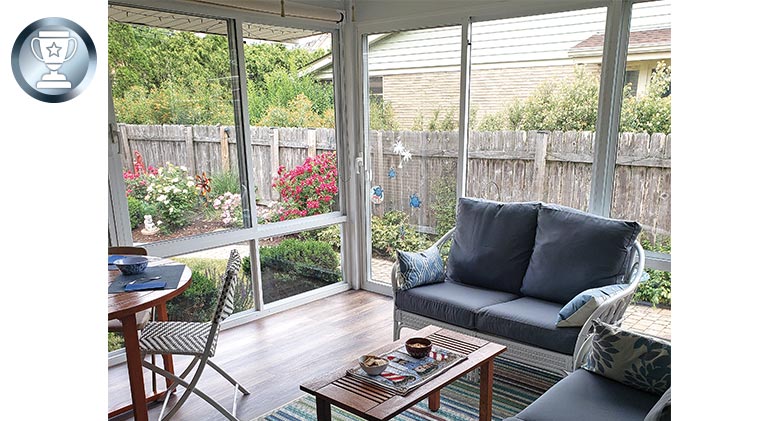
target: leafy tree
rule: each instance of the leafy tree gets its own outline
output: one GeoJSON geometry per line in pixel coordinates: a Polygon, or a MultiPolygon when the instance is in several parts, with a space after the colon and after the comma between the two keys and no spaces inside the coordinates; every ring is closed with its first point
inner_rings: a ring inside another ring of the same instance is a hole
{"type": "MultiPolygon", "coordinates": [[[[585,130],[594,131],[597,117],[599,82],[596,75],[577,69],[573,78],[562,80],[547,81],[537,87],[530,97],[524,101],[516,100],[506,108],[506,118],[509,127],[514,130],[585,130]]],[[[649,86],[644,94],[637,97],[630,96],[630,86],[625,86],[621,119],[621,131],[628,132],[671,133],[671,96],[667,94],[671,85],[671,69],[663,62],[659,62],[650,80],[649,86]]]]}
{"type": "MultiPolygon", "coordinates": [[[[233,120],[233,106],[231,65],[227,40],[224,36],[214,35],[199,36],[193,33],[115,23],[109,23],[109,65],[112,77],[115,106],[118,121],[139,124],[230,124],[233,120]]],[[[308,76],[299,76],[300,70],[308,63],[324,54],[324,51],[309,51],[302,49],[290,49],[278,43],[250,43],[245,45],[245,58],[248,83],[250,122],[256,124],[267,116],[271,107],[275,107],[274,112],[286,107],[302,93],[311,101],[311,110],[319,116],[319,120],[310,118],[308,125],[318,120],[316,127],[333,127],[333,91],[331,83],[321,83],[308,76]]]]}
{"type": "Polygon", "coordinates": [[[390,101],[384,101],[382,97],[374,96],[369,97],[369,126],[371,130],[398,130],[398,124],[395,119],[394,111],[390,101]]]}
{"type": "MultiPolygon", "coordinates": [[[[325,119],[314,110],[312,101],[303,94],[299,94],[289,101],[285,107],[275,105],[271,106],[266,110],[266,114],[256,123],[262,126],[273,127],[301,127],[306,128],[327,127],[325,119]]],[[[329,126],[334,124],[332,119],[329,126]]]]}

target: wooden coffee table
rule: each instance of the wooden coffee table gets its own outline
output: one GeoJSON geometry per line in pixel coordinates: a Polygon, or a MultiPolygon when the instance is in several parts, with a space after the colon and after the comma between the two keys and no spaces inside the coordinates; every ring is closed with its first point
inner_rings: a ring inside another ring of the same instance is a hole
{"type": "Polygon", "coordinates": [[[433,344],[468,356],[467,359],[451,367],[444,372],[403,396],[389,389],[363,381],[357,378],[346,376],[346,371],[357,364],[357,355],[354,363],[334,371],[329,374],[301,385],[302,390],[315,396],[318,421],[331,421],[331,404],[371,421],[381,421],[388,420],[426,398],[429,398],[429,408],[433,411],[439,410],[441,389],[475,369],[480,368],[480,388],[479,421],[488,421],[492,419],[492,394],[494,363],[494,358],[506,350],[505,346],[461,334],[434,326],[429,326],[418,331],[405,334],[399,340],[371,352],[371,354],[378,355],[403,347],[406,339],[420,336],[429,338],[433,344]]]}

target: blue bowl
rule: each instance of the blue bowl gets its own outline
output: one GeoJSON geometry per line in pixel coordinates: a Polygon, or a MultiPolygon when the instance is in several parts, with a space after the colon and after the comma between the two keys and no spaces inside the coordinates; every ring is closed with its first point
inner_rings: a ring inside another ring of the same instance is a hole
{"type": "Polygon", "coordinates": [[[148,258],[141,256],[128,256],[121,259],[115,260],[114,265],[125,275],[132,275],[141,273],[147,268],[148,262],[148,258]]]}

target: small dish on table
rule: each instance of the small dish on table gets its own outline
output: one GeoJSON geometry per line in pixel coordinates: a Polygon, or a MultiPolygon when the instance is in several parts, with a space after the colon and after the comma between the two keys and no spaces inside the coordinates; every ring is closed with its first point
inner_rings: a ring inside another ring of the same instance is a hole
{"type": "Polygon", "coordinates": [[[141,256],[127,256],[120,259],[114,261],[113,264],[125,275],[133,275],[141,273],[145,271],[147,267],[149,260],[147,257],[141,256]]]}
{"type": "Polygon", "coordinates": [[[379,375],[387,368],[388,362],[386,359],[372,355],[364,355],[359,358],[359,363],[361,368],[369,375],[379,375]]]}
{"type": "Polygon", "coordinates": [[[430,340],[426,338],[420,337],[414,337],[406,340],[405,346],[407,353],[414,358],[419,359],[428,356],[432,348],[432,344],[430,340]]]}

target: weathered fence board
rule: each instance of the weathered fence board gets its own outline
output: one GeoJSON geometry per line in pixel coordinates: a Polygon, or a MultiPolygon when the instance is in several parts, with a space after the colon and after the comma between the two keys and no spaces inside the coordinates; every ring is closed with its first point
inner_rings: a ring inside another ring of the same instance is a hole
{"type": "MultiPolygon", "coordinates": [[[[524,201],[539,200],[587,210],[595,138],[593,132],[573,132],[500,131],[496,132],[471,132],[468,148],[467,195],[501,201],[524,201]]],[[[371,131],[369,138],[371,145],[372,184],[384,188],[384,203],[372,206],[373,215],[381,215],[390,210],[404,211],[410,215],[410,222],[429,231],[435,231],[436,221],[431,206],[446,182],[454,186],[458,151],[458,132],[371,131]],[[403,162],[394,149],[398,141],[413,155],[411,160],[403,162]],[[410,198],[415,194],[423,202],[419,208],[410,207],[410,198]]],[[[612,213],[613,217],[639,220],[652,236],[669,235],[671,228],[671,135],[622,133],[619,140],[612,213]]],[[[223,159],[227,159],[232,172],[238,169],[234,127],[224,126],[149,126],[120,124],[120,136],[125,154],[123,161],[129,169],[132,164],[134,151],[141,153],[147,165],[160,166],[167,162],[187,166],[191,174],[215,174],[223,170],[223,159]],[[227,150],[223,148],[222,138],[227,141],[227,150]]],[[[289,169],[303,163],[307,157],[336,150],[335,130],[329,129],[251,127],[251,147],[257,199],[261,201],[279,200],[271,185],[280,165],[289,169]]]]}

